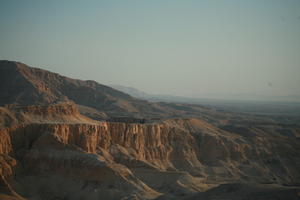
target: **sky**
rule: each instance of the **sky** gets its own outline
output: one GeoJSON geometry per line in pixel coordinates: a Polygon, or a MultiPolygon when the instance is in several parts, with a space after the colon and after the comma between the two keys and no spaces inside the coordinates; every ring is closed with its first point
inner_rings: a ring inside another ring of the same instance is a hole
{"type": "Polygon", "coordinates": [[[278,98],[283,98],[291,101],[300,96],[300,0],[209,0],[205,1],[195,0],[113,0],[102,1],[56,0],[47,1],[29,0],[25,1],[9,0],[0,2],[0,59],[19,61],[32,66],[56,72],[69,77],[87,80],[94,80],[103,84],[110,84],[134,87],[148,93],[157,94],[167,94],[181,96],[201,98],[247,99],[259,99],[270,100],[278,98]]]}

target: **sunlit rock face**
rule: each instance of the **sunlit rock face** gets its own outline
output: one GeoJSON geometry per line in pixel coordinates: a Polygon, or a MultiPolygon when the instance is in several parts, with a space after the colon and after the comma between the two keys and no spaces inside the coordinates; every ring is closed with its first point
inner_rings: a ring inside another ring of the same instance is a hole
{"type": "Polygon", "coordinates": [[[42,198],[48,198],[48,193],[39,193],[39,187],[46,187],[59,196],[65,196],[75,198],[70,191],[64,194],[56,188],[55,181],[59,181],[78,189],[85,185],[85,189],[80,194],[85,197],[96,198],[105,195],[109,198],[114,199],[123,197],[146,198],[155,198],[175,187],[184,195],[190,192],[204,191],[218,182],[238,181],[268,183],[276,183],[294,185],[299,183],[299,174],[298,165],[292,164],[299,162],[299,145],[297,141],[291,141],[284,137],[279,137],[276,132],[272,133],[260,131],[260,135],[246,137],[224,131],[208,123],[198,119],[189,119],[183,120],[176,119],[150,124],[141,124],[109,122],[87,123],[40,123],[19,125],[1,130],[1,167],[2,179],[10,180],[12,185],[16,184],[12,177],[14,173],[18,175],[21,184],[32,180],[32,185],[24,185],[16,189],[18,194],[22,194],[22,188],[30,191],[30,195],[42,198]],[[147,173],[154,176],[161,173],[161,177],[165,176],[170,185],[161,186],[163,181],[158,177],[154,180],[146,176],[147,173]],[[93,188],[98,188],[93,197],[87,192],[93,188]],[[179,181],[183,177],[190,177],[184,183],[179,181]],[[44,176],[51,177],[51,182],[46,181],[44,176]],[[116,194],[112,195],[114,190],[119,190],[116,194]],[[163,174],[172,174],[167,176],[163,174]]]}
{"type": "Polygon", "coordinates": [[[300,126],[296,123],[282,123],[277,118],[261,117],[217,111],[203,106],[169,103],[152,103],[133,98],[128,95],[92,81],[82,81],[68,78],[43,70],[29,67],[21,63],[0,60],[0,200],[7,200],[93,200],[104,199],[108,200],[133,199],[255,199],[299,199],[300,171],[300,126]]]}

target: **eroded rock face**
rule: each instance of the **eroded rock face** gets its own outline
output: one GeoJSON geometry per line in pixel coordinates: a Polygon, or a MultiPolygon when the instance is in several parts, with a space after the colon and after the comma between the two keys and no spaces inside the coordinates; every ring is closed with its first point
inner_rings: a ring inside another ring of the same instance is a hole
{"type": "Polygon", "coordinates": [[[201,198],[213,199],[226,193],[227,197],[238,199],[244,198],[243,194],[257,198],[256,191],[264,194],[270,191],[279,194],[274,197],[279,199],[291,191],[296,194],[287,195],[290,199],[299,197],[300,173],[300,129],[298,124],[281,124],[281,119],[258,117],[217,111],[203,106],[172,103],[153,103],[137,99],[94,81],[85,81],[68,78],[55,73],[31,67],[18,62],[0,61],[0,109],[0,200],[56,200],[141,199],[196,199],[201,198]],[[259,186],[252,187],[252,184],[267,184],[272,190],[259,186]],[[292,190],[286,188],[293,184],[292,190]]]}
{"type": "MultiPolygon", "coordinates": [[[[119,123],[115,122],[81,123],[49,123],[24,124],[0,130],[1,138],[0,149],[2,157],[1,162],[1,172],[5,180],[10,180],[18,163],[22,169],[18,174],[19,180],[18,193],[23,195],[24,191],[29,191],[25,196],[29,198],[35,197],[43,199],[50,198],[53,193],[57,194],[59,198],[79,199],[83,197],[91,199],[96,199],[105,195],[109,199],[117,199],[122,197],[143,198],[151,199],[157,197],[161,194],[170,192],[173,187],[183,195],[192,191],[201,191],[212,186],[206,185],[218,182],[243,180],[247,182],[276,183],[294,185],[299,183],[299,140],[291,141],[288,137],[280,135],[276,132],[268,132],[266,127],[261,128],[259,134],[250,138],[224,131],[198,119],[188,119],[184,120],[167,120],[160,123],[147,124],[119,123]],[[168,174],[165,180],[156,179],[152,180],[147,174],[154,177],[158,174],[168,174]],[[67,186],[80,191],[80,195],[76,197],[67,186]],[[60,189],[53,184],[56,180],[62,184],[60,189]],[[53,182],[45,180],[44,176],[50,176],[53,182]],[[47,187],[49,192],[41,192],[43,187],[47,187]],[[163,185],[163,181],[170,182],[169,186],[163,185]],[[30,185],[25,185],[26,180],[33,183],[30,185]],[[96,189],[91,197],[89,191],[96,189]],[[69,183],[64,188],[63,183],[69,183]],[[63,188],[69,192],[63,193],[63,188]]],[[[12,185],[17,184],[11,181],[12,185]]]]}
{"type": "Polygon", "coordinates": [[[12,150],[11,138],[9,133],[9,129],[4,129],[0,131],[0,139],[1,137],[0,144],[0,154],[9,154],[12,150]]]}

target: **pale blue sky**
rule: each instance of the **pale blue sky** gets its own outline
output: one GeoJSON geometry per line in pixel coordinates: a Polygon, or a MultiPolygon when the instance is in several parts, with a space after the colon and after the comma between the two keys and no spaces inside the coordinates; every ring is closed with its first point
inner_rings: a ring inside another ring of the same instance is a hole
{"type": "Polygon", "coordinates": [[[124,0],[90,1],[63,1],[55,0],[47,1],[29,0],[25,1],[3,0],[0,4],[0,59],[14,60],[76,78],[85,79],[92,79],[104,84],[116,84],[135,87],[149,93],[166,94],[194,97],[207,97],[234,98],[241,94],[255,98],[260,95],[270,99],[274,96],[300,95],[300,0],[227,0],[219,1],[209,0],[205,1],[173,0],[144,0],[128,1],[124,0]]]}

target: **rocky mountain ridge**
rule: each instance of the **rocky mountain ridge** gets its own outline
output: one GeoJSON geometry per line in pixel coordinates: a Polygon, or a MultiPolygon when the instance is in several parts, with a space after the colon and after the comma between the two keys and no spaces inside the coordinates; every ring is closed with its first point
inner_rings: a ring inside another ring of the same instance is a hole
{"type": "MultiPolygon", "coordinates": [[[[8,88],[1,86],[1,92],[0,124],[0,200],[42,200],[119,199],[234,199],[299,199],[300,171],[300,126],[296,124],[281,124],[271,119],[220,112],[199,106],[175,104],[152,104],[145,101],[140,101],[147,108],[157,106],[164,110],[165,117],[140,123],[113,122],[106,119],[101,121],[89,118],[91,114],[106,116],[119,112],[134,116],[130,109],[121,110],[118,104],[104,104],[102,100],[114,98],[117,93],[120,99],[136,106],[139,101],[125,94],[99,89],[97,84],[78,81],[25,67],[25,75],[31,82],[31,86],[24,84],[21,89],[20,78],[23,82],[24,75],[16,76],[15,73],[2,81],[8,88]],[[62,87],[72,84],[85,89],[92,87],[88,94],[95,93],[96,98],[88,99],[82,106],[80,93],[64,95],[62,87]],[[114,110],[110,112],[98,105],[98,101],[114,110]],[[40,73],[43,80],[35,81],[40,73]],[[51,76],[51,84],[47,82],[47,76],[51,76]],[[101,101],[100,95],[105,96],[101,101]],[[46,89],[50,85],[54,88],[46,89]]],[[[139,110],[139,116],[148,116],[147,111],[139,110]]]]}
{"type": "Polygon", "coordinates": [[[25,106],[32,105],[44,105],[68,101],[72,101],[79,105],[89,107],[95,109],[99,112],[104,112],[112,116],[155,116],[157,115],[162,116],[166,111],[158,106],[159,105],[152,104],[146,101],[137,99],[117,90],[90,80],[86,81],[68,78],[61,75],[37,68],[33,68],[19,62],[7,61],[0,61],[0,77],[1,81],[0,92],[0,105],[11,104],[16,104],[25,106]]]}

